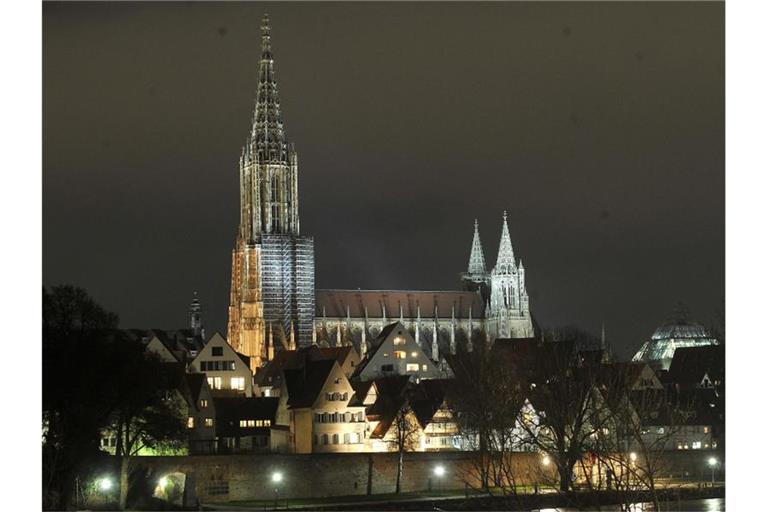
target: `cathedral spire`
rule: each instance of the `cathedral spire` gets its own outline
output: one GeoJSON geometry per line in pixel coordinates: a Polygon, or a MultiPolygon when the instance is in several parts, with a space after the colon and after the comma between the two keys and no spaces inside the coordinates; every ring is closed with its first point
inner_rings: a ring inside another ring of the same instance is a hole
{"type": "Polygon", "coordinates": [[[468,274],[484,274],[486,271],[486,267],[485,260],[481,244],[479,232],[478,221],[476,218],[474,224],[474,232],[468,268],[468,274]]]}
{"type": "Polygon", "coordinates": [[[275,78],[274,65],[271,42],[271,29],[269,17],[266,13],[262,21],[262,49],[259,64],[258,82],[251,134],[249,143],[250,155],[253,159],[259,162],[279,162],[288,163],[289,153],[289,148],[286,140],[279,100],[277,83],[275,78]]]}
{"type": "Polygon", "coordinates": [[[516,268],[514,255],[507,220],[507,212],[504,210],[503,219],[503,224],[501,237],[497,260],[494,270],[495,272],[514,273],[516,268]]]}

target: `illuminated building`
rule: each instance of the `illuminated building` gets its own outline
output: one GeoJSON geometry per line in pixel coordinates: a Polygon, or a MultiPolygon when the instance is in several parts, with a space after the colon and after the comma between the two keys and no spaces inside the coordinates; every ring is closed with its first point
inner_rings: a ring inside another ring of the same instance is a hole
{"type": "Polygon", "coordinates": [[[281,348],[311,343],[314,311],[314,246],[312,237],[300,236],[298,188],[298,164],[296,152],[287,140],[283,124],[274,67],[269,21],[265,14],[262,29],[262,50],[259,66],[258,84],[251,130],[240,157],[240,225],[232,257],[232,271],[228,329],[228,341],[235,350],[251,358],[251,367],[254,371],[268,359],[276,344],[281,348]]]}
{"type": "Polygon", "coordinates": [[[644,343],[634,356],[632,361],[644,361],[656,370],[668,370],[677,348],[697,347],[719,345],[718,340],[713,337],[705,327],[691,320],[687,311],[683,307],[678,307],[664,324],[658,327],[652,335],[650,340],[644,343]]]}

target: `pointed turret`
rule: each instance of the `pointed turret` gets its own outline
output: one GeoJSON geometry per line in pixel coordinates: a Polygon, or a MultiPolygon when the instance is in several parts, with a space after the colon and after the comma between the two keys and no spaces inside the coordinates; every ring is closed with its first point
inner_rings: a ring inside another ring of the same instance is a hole
{"type": "Polygon", "coordinates": [[[474,232],[467,274],[486,274],[486,265],[479,234],[479,229],[478,220],[476,218],[474,224],[474,232]]]}
{"type": "Polygon", "coordinates": [[[483,291],[488,284],[489,274],[486,268],[486,263],[480,239],[478,220],[474,220],[474,230],[472,243],[467,271],[461,274],[461,278],[464,282],[465,289],[470,290],[479,290],[483,291]]]}
{"type": "Polygon", "coordinates": [[[507,221],[507,212],[504,210],[503,219],[503,225],[498,254],[496,264],[493,270],[496,273],[514,273],[516,269],[515,259],[507,221]]]}

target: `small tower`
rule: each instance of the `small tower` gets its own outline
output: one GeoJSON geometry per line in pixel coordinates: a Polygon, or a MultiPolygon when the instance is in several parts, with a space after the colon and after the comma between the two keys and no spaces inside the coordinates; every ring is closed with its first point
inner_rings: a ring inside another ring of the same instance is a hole
{"type": "Polygon", "coordinates": [[[198,298],[198,294],[195,290],[193,293],[193,298],[189,308],[190,320],[190,327],[193,331],[195,339],[203,340],[205,336],[202,320],[202,309],[198,298]]]}
{"type": "Polygon", "coordinates": [[[480,239],[478,220],[474,220],[474,232],[467,272],[461,273],[461,278],[463,282],[464,288],[471,291],[480,290],[484,298],[487,294],[490,276],[486,268],[485,259],[480,239]]]}

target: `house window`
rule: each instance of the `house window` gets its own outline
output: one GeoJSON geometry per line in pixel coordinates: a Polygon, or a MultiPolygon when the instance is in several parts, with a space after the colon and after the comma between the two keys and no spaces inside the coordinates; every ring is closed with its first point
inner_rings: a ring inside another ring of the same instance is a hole
{"type": "Polygon", "coordinates": [[[217,347],[212,347],[211,354],[212,352],[212,356],[223,356],[223,347],[219,346],[215,346],[217,347]]]}
{"type": "Polygon", "coordinates": [[[350,436],[350,443],[353,444],[357,444],[360,442],[359,439],[359,434],[357,433],[351,433],[350,436]]]}
{"type": "Polygon", "coordinates": [[[244,377],[232,377],[230,381],[230,388],[233,389],[240,390],[244,390],[244,377]]]}
{"type": "Polygon", "coordinates": [[[329,443],[329,439],[327,434],[323,434],[322,437],[322,444],[324,445],[328,445],[329,443]]]}
{"type": "Polygon", "coordinates": [[[200,401],[200,408],[204,408],[208,407],[208,400],[204,399],[203,399],[201,400],[200,401]]]}
{"type": "Polygon", "coordinates": [[[334,445],[338,445],[339,443],[339,435],[337,434],[333,434],[333,443],[334,445]]]}
{"type": "Polygon", "coordinates": [[[213,418],[206,418],[205,417],[204,422],[205,427],[213,427],[213,418]]]}
{"type": "Polygon", "coordinates": [[[319,441],[318,435],[314,434],[316,435],[313,435],[313,445],[317,445],[319,444],[318,440],[319,441]]]}
{"type": "Polygon", "coordinates": [[[702,444],[700,441],[694,441],[692,444],[692,449],[700,449],[702,444]]]}
{"type": "Polygon", "coordinates": [[[404,338],[400,336],[398,336],[394,338],[393,343],[395,345],[404,345],[406,342],[404,338]]]}
{"type": "Polygon", "coordinates": [[[350,444],[350,435],[349,433],[345,433],[344,436],[344,444],[350,444]]]}
{"type": "Polygon", "coordinates": [[[394,357],[397,359],[405,359],[406,357],[406,352],[404,351],[395,351],[394,353],[394,357]]]}
{"type": "Polygon", "coordinates": [[[195,424],[194,417],[188,417],[187,426],[187,428],[191,429],[194,428],[195,424]]]}
{"type": "Polygon", "coordinates": [[[381,365],[381,371],[384,372],[390,372],[394,370],[394,365],[390,364],[384,364],[386,365],[381,365]]]}
{"type": "Polygon", "coordinates": [[[418,372],[419,370],[419,365],[414,363],[410,363],[406,365],[406,371],[409,372],[418,372]]]}
{"type": "Polygon", "coordinates": [[[247,427],[247,420],[241,420],[239,421],[239,425],[242,429],[243,428],[247,427]]]}
{"type": "Polygon", "coordinates": [[[423,371],[427,371],[427,366],[426,364],[422,364],[422,369],[423,371]]]}
{"type": "Polygon", "coordinates": [[[704,426],[703,431],[705,434],[709,433],[709,428],[708,426],[704,426]]]}
{"type": "Polygon", "coordinates": [[[220,390],[222,387],[222,381],[221,377],[208,377],[207,379],[209,387],[212,389],[215,389],[220,390]]]}

